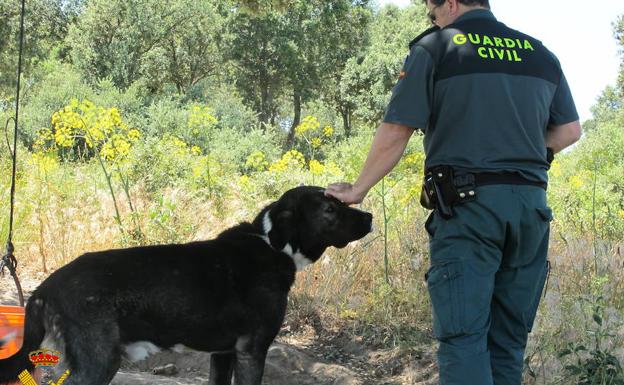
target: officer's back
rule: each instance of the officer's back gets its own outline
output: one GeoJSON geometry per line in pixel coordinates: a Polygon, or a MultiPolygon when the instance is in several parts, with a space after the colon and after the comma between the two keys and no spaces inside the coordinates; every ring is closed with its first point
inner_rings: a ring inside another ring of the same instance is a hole
{"type": "MultiPolygon", "coordinates": [[[[577,111],[556,111],[574,104],[556,100],[570,98],[570,92],[557,59],[538,40],[501,24],[489,10],[479,9],[465,14],[443,29],[432,29],[411,43],[411,55],[420,56],[419,65],[427,61],[432,68],[428,73],[429,93],[426,97],[429,116],[419,125],[426,133],[424,143],[427,155],[426,166],[447,165],[476,172],[514,172],[536,182],[547,182],[547,163],[544,133],[548,124],[559,124],[557,117],[574,115],[577,111]],[[429,56],[428,60],[422,61],[422,55],[429,56]]],[[[401,79],[407,83],[418,79],[401,79]]]]}

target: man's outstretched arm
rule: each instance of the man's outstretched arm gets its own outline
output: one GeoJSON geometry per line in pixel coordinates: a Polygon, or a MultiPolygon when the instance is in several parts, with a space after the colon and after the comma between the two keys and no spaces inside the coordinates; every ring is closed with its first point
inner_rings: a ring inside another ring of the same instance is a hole
{"type": "Polygon", "coordinates": [[[361,203],[364,198],[370,189],[392,170],[402,156],[414,129],[404,125],[383,122],[378,128],[364,165],[357,180],[353,184],[347,183],[337,183],[329,185],[326,190],[326,195],[334,197],[348,204],[352,204],[361,203]]]}

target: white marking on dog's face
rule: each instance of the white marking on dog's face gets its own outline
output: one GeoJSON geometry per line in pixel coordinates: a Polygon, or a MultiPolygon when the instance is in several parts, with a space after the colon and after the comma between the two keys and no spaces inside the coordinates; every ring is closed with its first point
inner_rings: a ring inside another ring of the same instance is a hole
{"type": "Polygon", "coordinates": [[[263,218],[263,230],[264,234],[259,236],[268,244],[271,245],[270,239],[269,239],[268,235],[272,228],[272,223],[269,216],[269,212],[268,209],[263,218]]]}
{"type": "Polygon", "coordinates": [[[301,271],[308,265],[313,262],[310,260],[298,250],[294,253],[291,244],[286,244],[282,251],[291,257],[295,263],[297,271],[301,271]]]}
{"type": "Polygon", "coordinates": [[[269,214],[269,212],[268,209],[264,216],[263,221],[263,230],[265,235],[268,235],[272,228],[272,223],[269,214]]]}
{"type": "MultiPolygon", "coordinates": [[[[290,244],[286,244],[282,251],[291,257],[295,263],[297,271],[300,271],[308,265],[313,262],[309,259],[298,250],[295,252],[290,244]]],[[[263,227],[264,235],[261,236],[267,243],[272,246],[268,235],[271,230],[273,226],[269,215],[270,211],[268,211],[264,214],[263,221],[263,227]]]]}
{"type": "Polygon", "coordinates": [[[162,349],[152,343],[148,341],[141,341],[130,344],[124,345],[125,354],[129,361],[134,362],[142,361],[151,355],[160,352],[162,349]]]}

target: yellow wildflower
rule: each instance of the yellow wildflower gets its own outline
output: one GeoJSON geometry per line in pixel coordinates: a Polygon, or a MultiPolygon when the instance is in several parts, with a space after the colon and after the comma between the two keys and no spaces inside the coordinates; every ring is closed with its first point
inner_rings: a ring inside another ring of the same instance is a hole
{"type": "Polygon", "coordinates": [[[557,160],[553,160],[549,171],[552,176],[555,177],[560,177],[562,174],[562,170],[561,163],[557,160]]]}
{"type": "Polygon", "coordinates": [[[249,187],[251,183],[249,176],[245,175],[241,175],[239,178],[239,184],[244,187],[249,187]]]}
{"type": "Polygon", "coordinates": [[[115,152],[111,142],[106,142],[102,147],[100,151],[100,155],[105,159],[110,161],[114,159],[115,157],[115,152]]]}
{"type": "Polygon", "coordinates": [[[305,164],[305,160],[303,154],[295,150],[290,150],[284,154],[280,160],[274,163],[269,167],[269,171],[276,172],[280,172],[284,171],[288,169],[293,170],[299,170],[303,168],[305,164]]]}
{"type": "Polygon", "coordinates": [[[404,157],[404,162],[409,166],[421,166],[424,161],[424,154],[421,152],[414,152],[409,154],[404,157]]]}
{"type": "Polygon", "coordinates": [[[583,179],[581,176],[577,175],[574,175],[569,178],[569,182],[572,188],[575,189],[579,189],[583,187],[584,183],[583,179]]]}
{"type": "Polygon", "coordinates": [[[337,164],[331,161],[325,164],[325,172],[330,175],[333,176],[341,176],[344,174],[343,172],[337,164]]]}
{"type": "Polygon", "coordinates": [[[128,133],[128,138],[133,141],[135,141],[139,139],[141,135],[139,130],[135,129],[131,129],[128,133]]]}
{"type": "Polygon", "coordinates": [[[190,110],[190,111],[187,123],[188,127],[191,128],[192,132],[196,135],[199,133],[200,129],[205,129],[210,128],[218,123],[218,119],[213,115],[211,110],[208,106],[193,105],[190,110]]]}
{"type": "Polygon", "coordinates": [[[69,104],[55,112],[52,116],[52,128],[39,130],[35,143],[35,148],[39,151],[48,151],[53,150],[57,147],[72,147],[76,145],[76,139],[84,140],[88,148],[95,148],[103,158],[109,161],[118,161],[126,157],[130,153],[131,145],[140,138],[140,132],[124,123],[120,111],[116,108],[103,108],[86,99],[81,101],[72,98],[69,104]]]}
{"type": "Polygon", "coordinates": [[[357,311],[350,309],[346,309],[340,312],[340,317],[344,319],[349,319],[353,320],[358,318],[358,314],[357,311]]]}
{"type": "Polygon", "coordinates": [[[316,160],[312,160],[309,162],[309,166],[310,172],[314,175],[320,175],[324,173],[325,168],[323,164],[316,160]]]}
{"type": "Polygon", "coordinates": [[[50,153],[38,152],[33,153],[32,162],[36,166],[37,166],[39,170],[45,173],[53,170],[58,168],[58,163],[56,159],[56,154],[50,153]]]}
{"type": "Polygon", "coordinates": [[[317,137],[318,138],[313,138],[310,142],[313,148],[319,148],[322,144],[322,143],[321,139],[317,137]]]}
{"type": "Polygon", "coordinates": [[[313,131],[319,128],[320,127],[320,123],[315,117],[311,116],[306,116],[302,121],[295,129],[295,133],[299,135],[303,135],[304,134],[308,131],[313,131]]]}
{"type": "Polygon", "coordinates": [[[187,148],[187,143],[186,143],[182,140],[176,137],[172,137],[172,139],[171,141],[174,146],[180,148],[180,149],[184,149],[187,148]]]}
{"type": "Polygon", "coordinates": [[[268,167],[268,163],[263,152],[259,151],[255,151],[248,156],[244,167],[259,171],[263,170],[268,167]]]}

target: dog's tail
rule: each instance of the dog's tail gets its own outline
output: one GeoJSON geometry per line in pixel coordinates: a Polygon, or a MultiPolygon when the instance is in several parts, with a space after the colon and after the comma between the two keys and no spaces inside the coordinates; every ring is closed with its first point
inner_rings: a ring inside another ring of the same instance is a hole
{"type": "Polygon", "coordinates": [[[43,316],[44,312],[43,300],[36,299],[34,294],[29,300],[26,309],[24,331],[24,339],[23,344],[20,350],[10,357],[0,360],[0,385],[9,384],[18,380],[18,375],[25,370],[32,372],[33,366],[29,359],[29,353],[37,349],[43,340],[45,335],[45,329],[43,316]]]}

